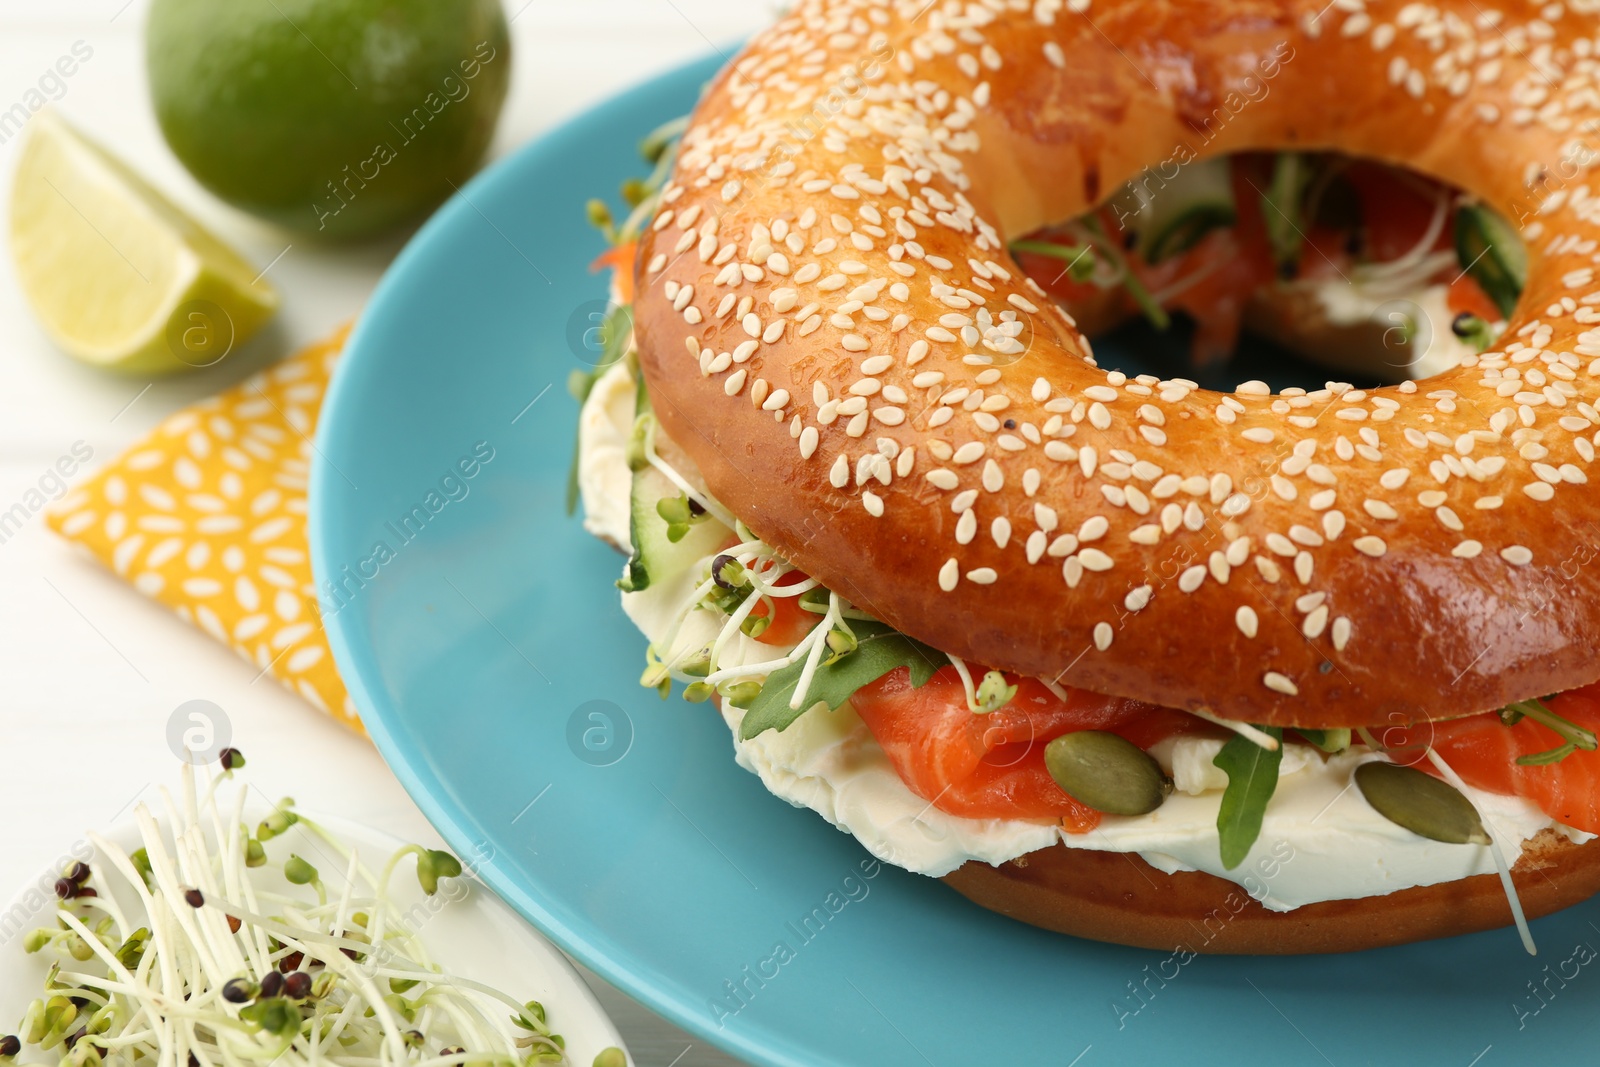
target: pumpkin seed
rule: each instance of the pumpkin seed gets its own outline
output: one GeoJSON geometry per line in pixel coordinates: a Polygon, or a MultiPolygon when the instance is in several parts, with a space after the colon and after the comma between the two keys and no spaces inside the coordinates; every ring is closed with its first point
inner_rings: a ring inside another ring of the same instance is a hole
{"type": "Polygon", "coordinates": [[[1390,821],[1423,837],[1446,843],[1489,844],[1490,839],[1473,805],[1461,792],[1445,782],[1414,768],[1376,761],[1360,764],[1353,778],[1370,805],[1390,821]]]}
{"type": "Polygon", "coordinates": [[[1069,733],[1052,740],[1045,748],[1045,764],[1052,778],[1066,792],[1089,807],[1106,814],[1121,815],[1139,815],[1149,813],[1160,806],[1174,786],[1150,755],[1120,736],[1107,732],[1086,730],[1069,733]]]}

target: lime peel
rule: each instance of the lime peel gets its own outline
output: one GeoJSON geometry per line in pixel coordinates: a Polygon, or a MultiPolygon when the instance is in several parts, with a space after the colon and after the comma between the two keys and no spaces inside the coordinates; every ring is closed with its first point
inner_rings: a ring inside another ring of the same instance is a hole
{"type": "Polygon", "coordinates": [[[89,364],[131,374],[163,374],[215,364],[257,331],[276,312],[278,295],[246,260],[115,157],[50,110],[37,115],[18,164],[10,202],[12,252],[23,291],[46,332],[64,351],[89,364]]]}

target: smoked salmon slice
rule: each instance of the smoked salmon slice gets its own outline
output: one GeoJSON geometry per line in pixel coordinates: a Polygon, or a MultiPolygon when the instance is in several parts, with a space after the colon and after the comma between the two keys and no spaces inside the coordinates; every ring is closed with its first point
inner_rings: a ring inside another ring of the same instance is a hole
{"type": "MultiPolygon", "coordinates": [[[[1008,677],[1018,692],[1008,704],[989,714],[976,714],[968,709],[963,682],[954,667],[945,667],[921,687],[912,687],[907,669],[900,668],[856,692],[850,701],[908,788],[944,812],[971,818],[1062,818],[1068,829],[1084,833],[1098,824],[1100,816],[1059,788],[1044,767],[1044,745],[1068,731],[1092,729],[1117,733],[1143,748],[1173,734],[1216,730],[1209,724],[1182,713],[1139,702],[1068,689],[1065,701],[1036,679],[1008,677]]],[[[983,668],[973,668],[974,676],[981,677],[983,668]]]]}

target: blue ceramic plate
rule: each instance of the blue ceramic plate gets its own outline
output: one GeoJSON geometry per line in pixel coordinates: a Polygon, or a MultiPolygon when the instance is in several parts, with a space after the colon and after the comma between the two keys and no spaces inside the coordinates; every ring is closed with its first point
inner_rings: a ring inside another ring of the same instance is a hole
{"type": "Polygon", "coordinates": [[[573,955],[663,1015],[754,1064],[808,1067],[842,1064],[1279,1064],[1583,1062],[1600,1039],[1600,929],[1588,904],[1533,926],[1543,954],[1529,959],[1509,930],[1340,958],[1192,958],[1088,943],[1040,932],[975,908],[938,882],[886,868],[863,877],[864,850],[815,815],[779,802],[733,761],[727,729],[713,711],[639,688],[643,641],[622,615],[613,586],[620,560],[563,512],[576,409],[564,386],[569,370],[594,354],[590,329],[603,306],[604,280],[587,270],[601,243],[584,221],[584,202],[641,171],[634,145],[654,125],[688,110],[714,67],[708,60],[659,78],[583,115],[479,176],[423,227],[389,272],[362,320],[326,404],[312,494],[312,545],[319,582],[342,582],[344,603],[328,619],[336,659],[381,752],[432,821],[496,891],[573,955]]]}

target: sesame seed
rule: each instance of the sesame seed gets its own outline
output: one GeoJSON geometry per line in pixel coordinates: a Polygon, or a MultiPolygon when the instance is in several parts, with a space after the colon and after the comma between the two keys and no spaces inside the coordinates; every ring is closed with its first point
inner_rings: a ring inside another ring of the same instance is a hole
{"type": "Polygon", "coordinates": [[[1293,565],[1297,579],[1303,584],[1309,584],[1313,573],[1314,561],[1309,551],[1301,551],[1296,555],[1293,565]]]}
{"type": "Polygon", "coordinates": [[[1270,689],[1288,696],[1297,696],[1299,692],[1298,688],[1290,678],[1276,671],[1268,671],[1263,678],[1263,683],[1270,689]]]}
{"type": "Polygon", "coordinates": [[[1514,545],[1502,550],[1500,554],[1503,559],[1516,566],[1524,566],[1530,564],[1534,558],[1531,550],[1523,546],[1514,545]]]}
{"type": "Polygon", "coordinates": [[[1353,542],[1353,546],[1357,551],[1374,558],[1380,558],[1387,553],[1387,545],[1382,539],[1372,535],[1368,535],[1357,539],[1353,542]]]}
{"type": "Polygon", "coordinates": [[[946,592],[954,591],[960,576],[958,560],[950,558],[941,567],[938,578],[940,588],[946,592]]]}
{"type": "Polygon", "coordinates": [[[1329,618],[1329,608],[1324,605],[1313,610],[1304,621],[1302,627],[1302,633],[1308,639],[1314,640],[1320,637],[1326,628],[1329,618]]]}
{"type": "Polygon", "coordinates": [[[1096,572],[1104,572],[1113,568],[1115,562],[1105,553],[1095,548],[1086,548],[1079,552],[1076,558],[1079,559],[1085,569],[1096,572]]]}
{"type": "Polygon", "coordinates": [[[987,585],[994,584],[998,577],[997,573],[993,568],[983,567],[967,572],[966,576],[968,580],[980,585],[987,585]]]}
{"type": "Polygon", "coordinates": [[[1336,651],[1343,652],[1347,646],[1352,632],[1352,625],[1348,617],[1338,617],[1333,622],[1331,636],[1336,651]]]}
{"type": "Polygon", "coordinates": [[[1093,638],[1096,648],[1102,652],[1110,648],[1114,638],[1114,629],[1109,623],[1101,622],[1094,627],[1093,638]]]}
{"type": "Polygon", "coordinates": [[[1259,629],[1259,620],[1256,612],[1248,606],[1241,606],[1236,610],[1235,619],[1237,627],[1245,637],[1253,639],[1257,636],[1259,629]]]}

